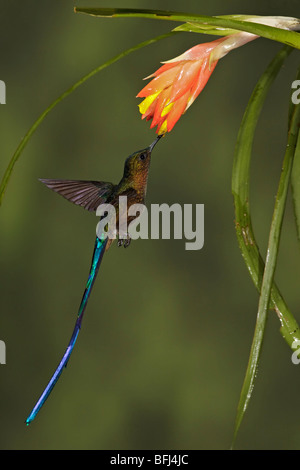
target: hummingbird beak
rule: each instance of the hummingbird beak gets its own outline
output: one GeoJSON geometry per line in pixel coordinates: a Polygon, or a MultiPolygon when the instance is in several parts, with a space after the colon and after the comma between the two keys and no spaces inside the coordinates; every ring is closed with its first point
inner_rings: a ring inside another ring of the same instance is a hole
{"type": "Polygon", "coordinates": [[[151,153],[154,147],[160,139],[162,137],[163,137],[164,134],[160,134],[162,135],[158,135],[157,137],[151,145],[149,147],[151,153]]]}

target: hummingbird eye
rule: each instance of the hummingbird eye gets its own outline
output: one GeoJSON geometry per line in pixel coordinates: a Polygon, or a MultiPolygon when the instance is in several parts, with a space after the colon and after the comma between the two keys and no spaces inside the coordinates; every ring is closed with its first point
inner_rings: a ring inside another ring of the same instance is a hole
{"type": "Polygon", "coordinates": [[[145,160],[146,158],[146,154],[144,153],[143,152],[140,156],[140,160],[145,160]]]}

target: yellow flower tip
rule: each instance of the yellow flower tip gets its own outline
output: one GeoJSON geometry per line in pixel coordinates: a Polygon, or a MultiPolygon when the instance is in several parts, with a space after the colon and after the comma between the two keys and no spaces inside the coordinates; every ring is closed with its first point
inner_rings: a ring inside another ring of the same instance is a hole
{"type": "Polygon", "coordinates": [[[158,132],[156,132],[160,135],[161,134],[165,134],[167,131],[167,120],[164,120],[158,132]]]}
{"type": "Polygon", "coordinates": [[[174,103],[173,102],[169,103],[169,101],[162,110],[161,114],[161,118],[162,117],[168,114],[172,107],[173,107],[174,103]]]}
{"type": "Polygon", "coordinates": [[[183,115],[187,110],[193,103],[195,101],[195,97],[190,96],[188,99],[185,110],[184,109],[183,115]]]}
{"type": "Polygon", "coordinates": [[[149,107],[153,102],[156,98],[160,92],[160,91],[158,92],[148,96],[138,105],[140,113],[142,114],[146,114],[145,113],[149,107]]]}

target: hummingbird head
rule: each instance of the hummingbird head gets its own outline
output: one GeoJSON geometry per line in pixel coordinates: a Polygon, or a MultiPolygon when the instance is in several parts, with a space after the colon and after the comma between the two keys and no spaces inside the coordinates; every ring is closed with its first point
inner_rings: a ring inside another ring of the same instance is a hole
{"type": "Polygon", "coordinates": [[[163,135],[159,135],[154,141],[151,145],[144,149],[138,151],[134,153],[127,158],[125,162],[124,173],[124,178],[132,180],[137,183],[146,184],[150,163],[152,150],[156,144],[160,139],[163,135]]]}

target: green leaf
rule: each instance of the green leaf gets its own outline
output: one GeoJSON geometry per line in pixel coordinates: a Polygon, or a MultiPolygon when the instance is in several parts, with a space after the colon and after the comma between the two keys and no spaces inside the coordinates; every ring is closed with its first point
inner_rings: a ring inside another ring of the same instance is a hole
{"type": "Polygon", "coordinates": [[[238,30],[231,29],[218,27],[211,25],[200,24],[191,22],[187,22],[173,29],[173,31],[184,32],[188,32],[206,34],[216,35],[221,36],[225,36],[234,34],[238,33],[238,30]]]}
{"type": "Polygon", "coordinates": [[[122,52],[94,69],[80,79],[62,94],[43,111],[24,136],[10,160],[1,182],[0,187],[0,206],[2,202],[5,192],[13,171],[14,167],[21,155],[26,145],[38,127],[54,107],[89,79],[102,70],[116,62],[129,54],[138,50],[139,49],[176,34],[175,32],[170,32],[142,42],[122,52]]]}
{"type": "Polygon", "coordinates": [[[99,17],[109,17],[113,18],[122,17],[145,18],[171,21],[196,23],[244,31],[254,34],[286,44],[296,48],[300,50],[300,35],[296,32],[273,27],[256,23],[234,19],[235,15],[228,17],[207,16],[182,12],[159,10],[140,9],[118,8],[95,8],[75,7],[73,11],[99,17]]]}
{"type": "Polygon", "coordinates": [[[292,173],[291,181],[292,185],[293,203],[297,232],[298,241],[300,242],[300,137],[299,137],[295,153],[294,162],[292,173]]]}
{"type": "MultiPolygon", "coordinates": [[[[239,32],[238,30],[221,27],[213,26],[213,25],[188,22],[174,28],[173,31],[198,33],[225,36],[235,34],[239,32]]],[[[259,19],[259,16],[255,15],[222,15],[216,17],[218,18],[233,19],[243,21],[249,18],[253,18],[257,16],[259,19]]]]}
{"type": "Polygon", "coordinates": [[[234,434],[235,439],[252,394],[265,330],[268,308],[273,307],[278,315],[281,322],[281,332],[291,347],[295,339],[299,339],[299,327],[286,306],[277,288],[273,282],[277,259],[282,223],[286,201],[300,121],[300,107],[294,107],[291,118],[287,146],[278,188],[270,231],[265,268],[253,234],[249,206],[249,171],[253,138],[256,125],[266,94],[279,71],[285,59],[290,54],[290,49],[285,47],[278,53],[260,79],[250,99],[240,128],[236,150],[233,172],[232,187],[236,212],[236,229],[240,247],[247,266],[253,280],[260,291],[257,319],[249,359],[238,406],[234,434]]]}
{"type": "MultiPolygon", "coordinates": [[[[300,243],[300,138],[299,136],[295,152],[294,161],[291,179],[292,192],[293,200],[293,204],[297,233],[298,240],[300,243]]],[[[290,119],[291,119],[293,107],[291,98],[290,119]]],[[[300,84],[300,71],[297,79],[300,84]]],[[[296,91],[292,88],[292,94],[296,91]]],[[[299,107],[299,102],[298,105],[299,107]]]]}
{"type": "MultiPolygon", "coordinates": [[[[253,282],[260,293],[261,290],[262,278],[264,270],[264,263],[259,250],[252,227],[252,221],[250,212],[249,193],[249,181],[252,146],[255,130],[262,106],[267,93],[287,56],[291,53],[292,49],[285,47],[276,56],[260,79],[252,94],[244,115],[240,128],[236,145],[232,176],[232,193],[234,198],[235,214],[235,225],[238,242],[245,262],[253,282]]],[[[282,296],[275,283],[273,283],[271,294],[270,308],[274,309],[280,321],[281,325],[280,332],[290,347],[295,340],[300,338],[300,333],[298,325],[288,308],[282,296]]]]}

